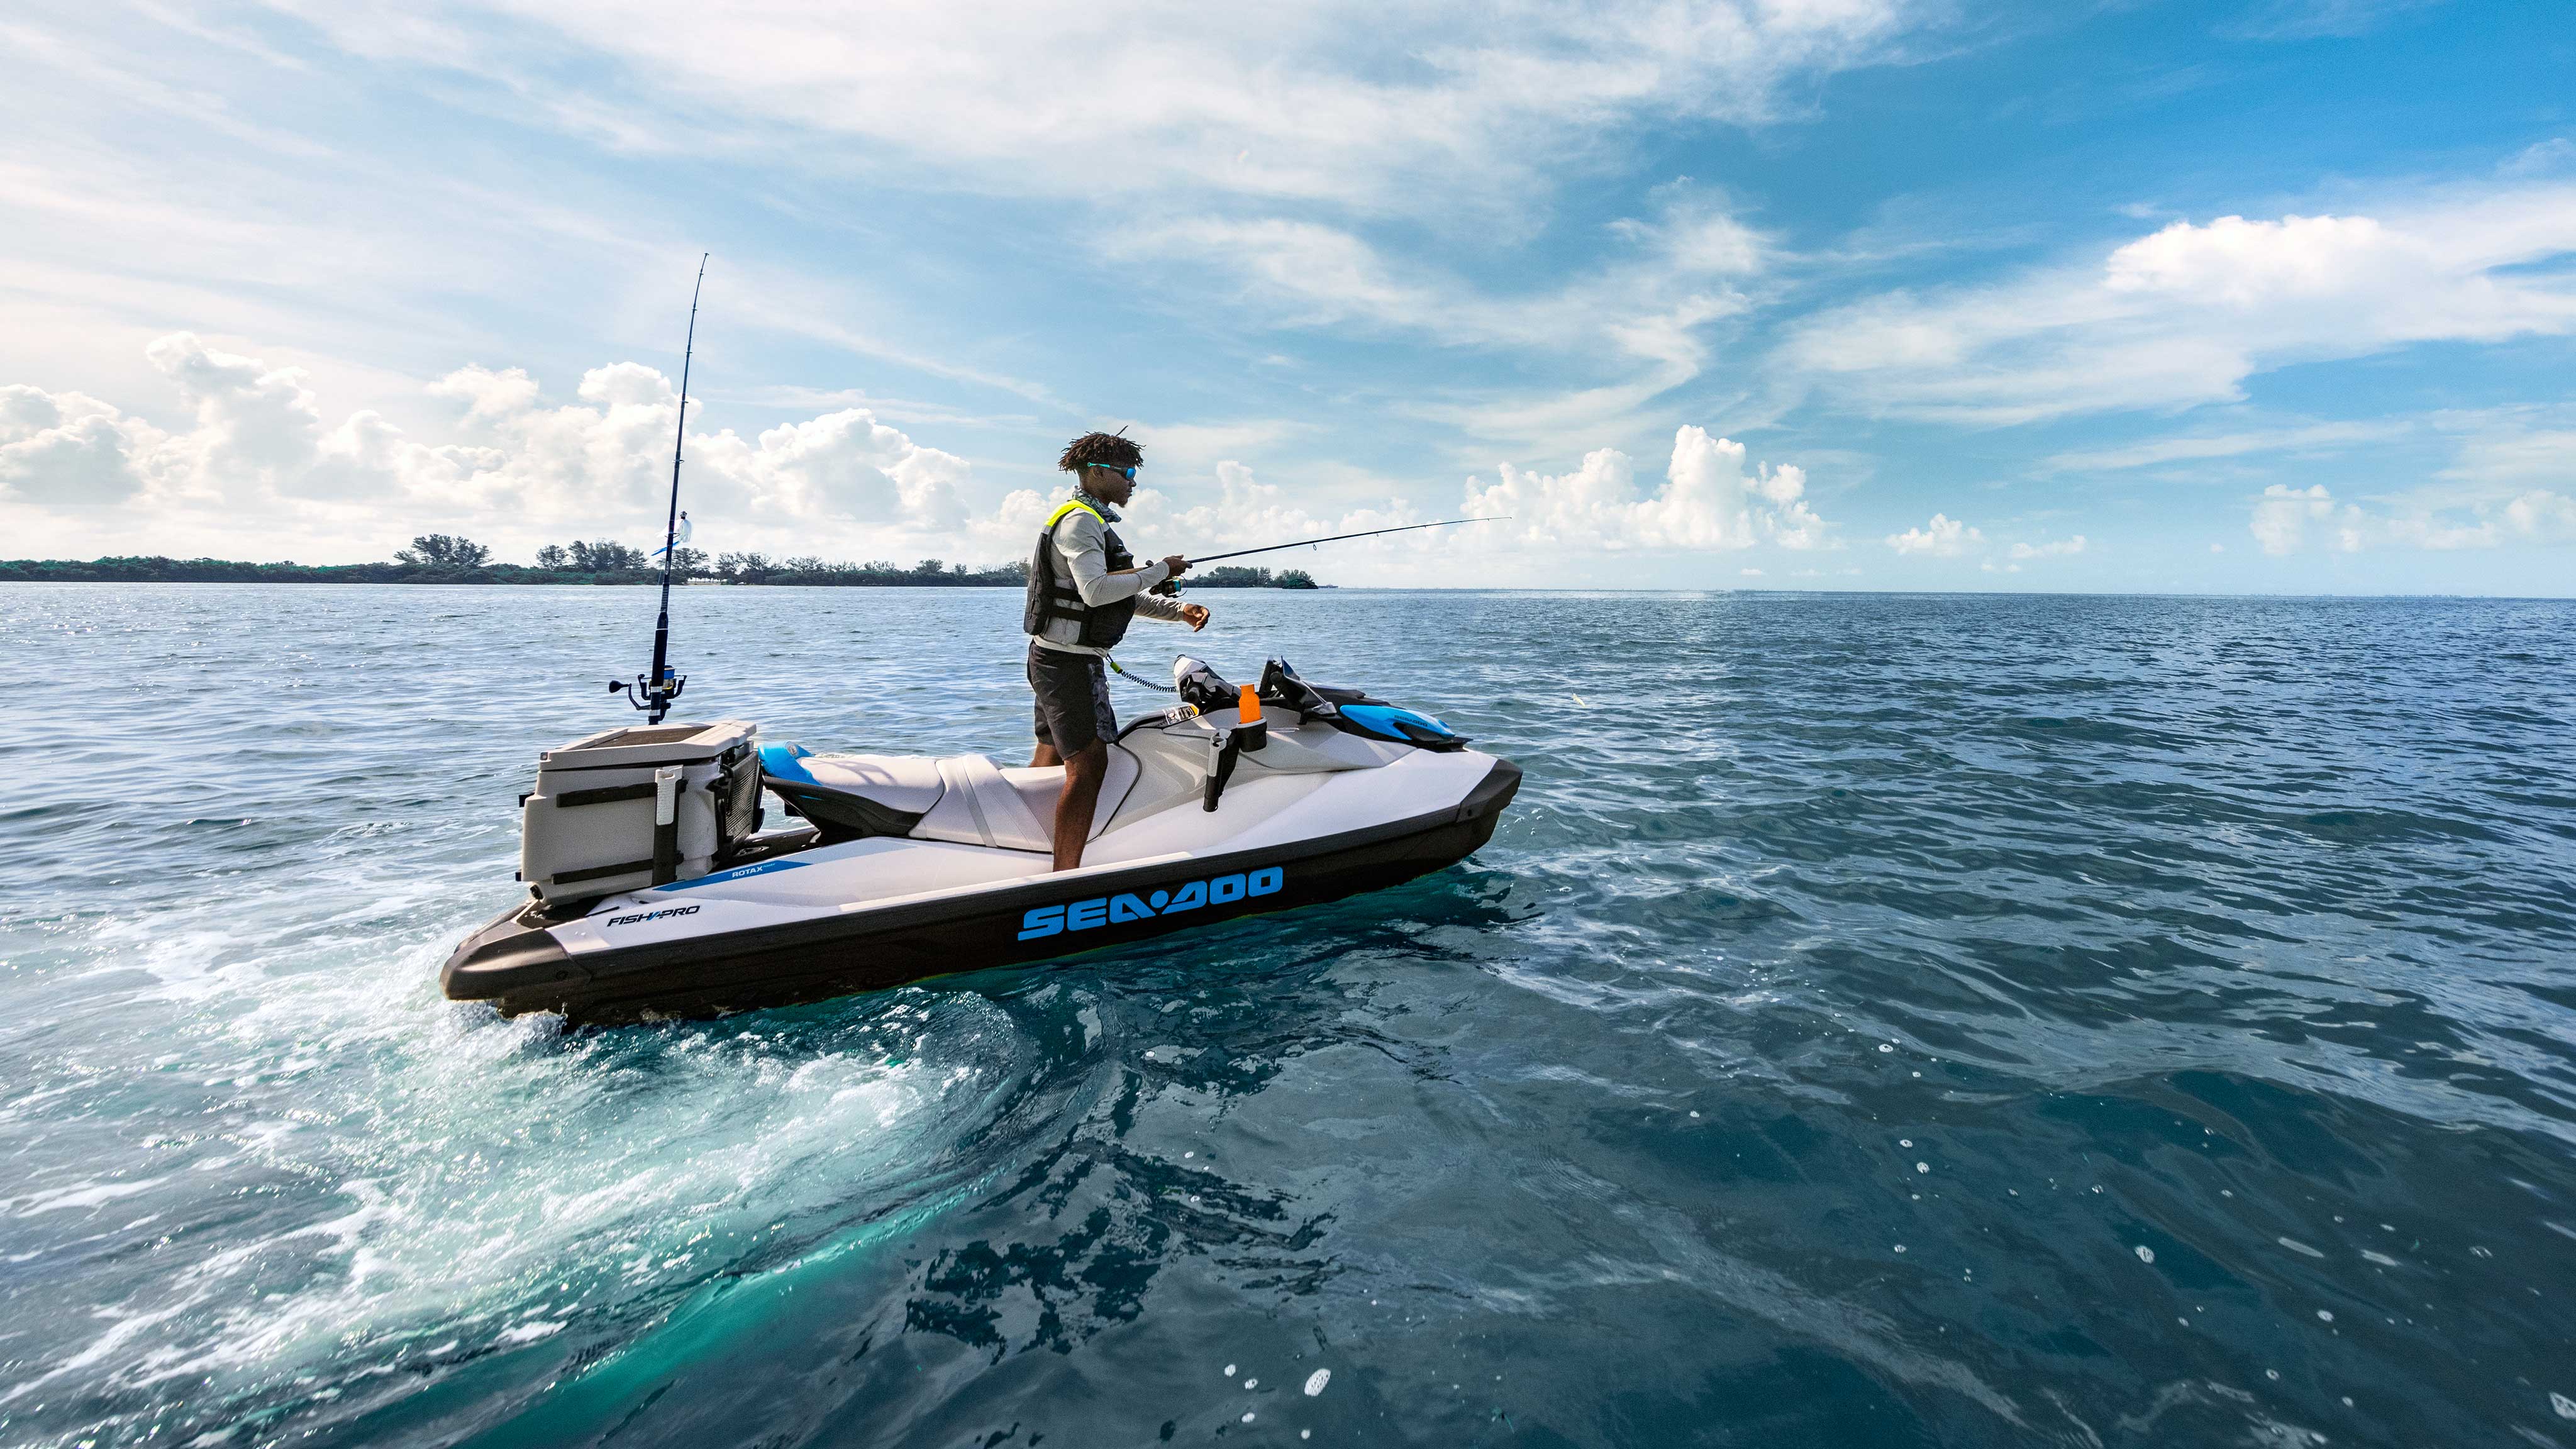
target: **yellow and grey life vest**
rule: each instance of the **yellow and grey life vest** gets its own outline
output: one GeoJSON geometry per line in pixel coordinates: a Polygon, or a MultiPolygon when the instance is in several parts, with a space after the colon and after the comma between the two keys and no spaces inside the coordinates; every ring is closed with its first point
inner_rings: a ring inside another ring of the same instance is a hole
{"type": "Polygon", "coordinates": [[[1029,565],[1023,631],[1030,636],[1041,636],[1048,624],[1061,619],[1079,619],[1081,628],[1074,642],[1091,648],[1113,648],[1122,640],[1137,607],[1133,595],[1096,607],[1085,603],[1075,583],[1059,559],[1054,542],[1055,529],[1075,510],[1090,513],[1103,523],[1106,568],[1113,573],[1133,567],[1133,557],[1103,514],[1084,501],[1067,500],[1053,511],[1042,530],[1029,565]]]}

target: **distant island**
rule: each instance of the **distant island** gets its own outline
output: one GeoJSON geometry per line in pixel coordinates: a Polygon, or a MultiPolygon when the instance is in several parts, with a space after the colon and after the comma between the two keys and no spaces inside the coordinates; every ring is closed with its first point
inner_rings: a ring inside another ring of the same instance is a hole
{"type": "MultiPolygon", "coordinates": [[[[435,534],[418,537],[392,561],[339,565],[310,565],[146,556],[71,560],[0,560],[0,582],[634,585],[658,583],[661,570],[639,549],[612,542],[580,542],[539,549],[533,566],[493,562],[489,547],[460,537],[435,534]]],[[[912,586],[1025,587],[1028,565],[1019,562],[979,569],[930,558],[908,568],[890,561],[836,562],[810,556],[780,559],[757,553],[726,553],[714,558],[685,546],[674,551],[674,578],[706,583],[763,586],[912,586]]],[[[1186,577],[1188,589],[1261,588],[1312,590],[1322,587],[1305,571],[1223,566],[1186,577]]]]}

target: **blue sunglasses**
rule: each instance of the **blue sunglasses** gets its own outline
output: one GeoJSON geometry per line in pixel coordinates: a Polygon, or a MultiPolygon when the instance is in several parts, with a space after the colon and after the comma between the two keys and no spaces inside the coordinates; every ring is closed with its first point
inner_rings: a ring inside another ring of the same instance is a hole
{"type": "Polygon", "coordinates": [[[1126,480],[1133,482],[1138,471],[1138,466],[1117,467],[1112,465],[1094,464],[1083,465],[1087,469],[1096,468],[1122,474],[1126,480]]]}

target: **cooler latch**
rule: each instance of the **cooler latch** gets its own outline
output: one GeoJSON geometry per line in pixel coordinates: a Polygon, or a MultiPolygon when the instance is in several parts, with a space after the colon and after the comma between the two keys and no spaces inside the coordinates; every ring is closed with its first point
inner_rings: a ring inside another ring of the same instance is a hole
{"type": "Polygon", "coordinates": [[[652,885],[666,885],[675,880],[680,859],[677,802],[683,783],[683,769],[679,766],[663,766],[655,769],[653,786],[655,817],[652,865],[652,885]]]}

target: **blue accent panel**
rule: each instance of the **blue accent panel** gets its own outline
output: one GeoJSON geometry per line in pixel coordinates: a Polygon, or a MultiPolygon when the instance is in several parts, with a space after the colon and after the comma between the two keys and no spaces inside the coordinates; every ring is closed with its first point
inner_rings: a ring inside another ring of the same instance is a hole
{"type": "Polygon", "coordinates": [[[689,881],[684,881],[648,888],[656,893],[689,889],[720,883],[736,881],[764,874],[805,867],[807,862],[789,860],[769,861],[715,873],[689,881]]]}
{"type": "Polygon", "coordinates": [[[1443,736],[1452,735],[1452,731],[1435,718],[1395,706],[1347,704],[1340,707],[1341,716],[1387,739],[1409,743],[1406,735],[1396,725],[1397,720],[1409,722],[1427,731],[1443,736]]]}
{"type": "Polygon", "coordinates": [[[811,751],[797,745],[768,745],[761,748],[761,767],[764,774],[795,783],[821,786],[799,762],[811,751]]]}

